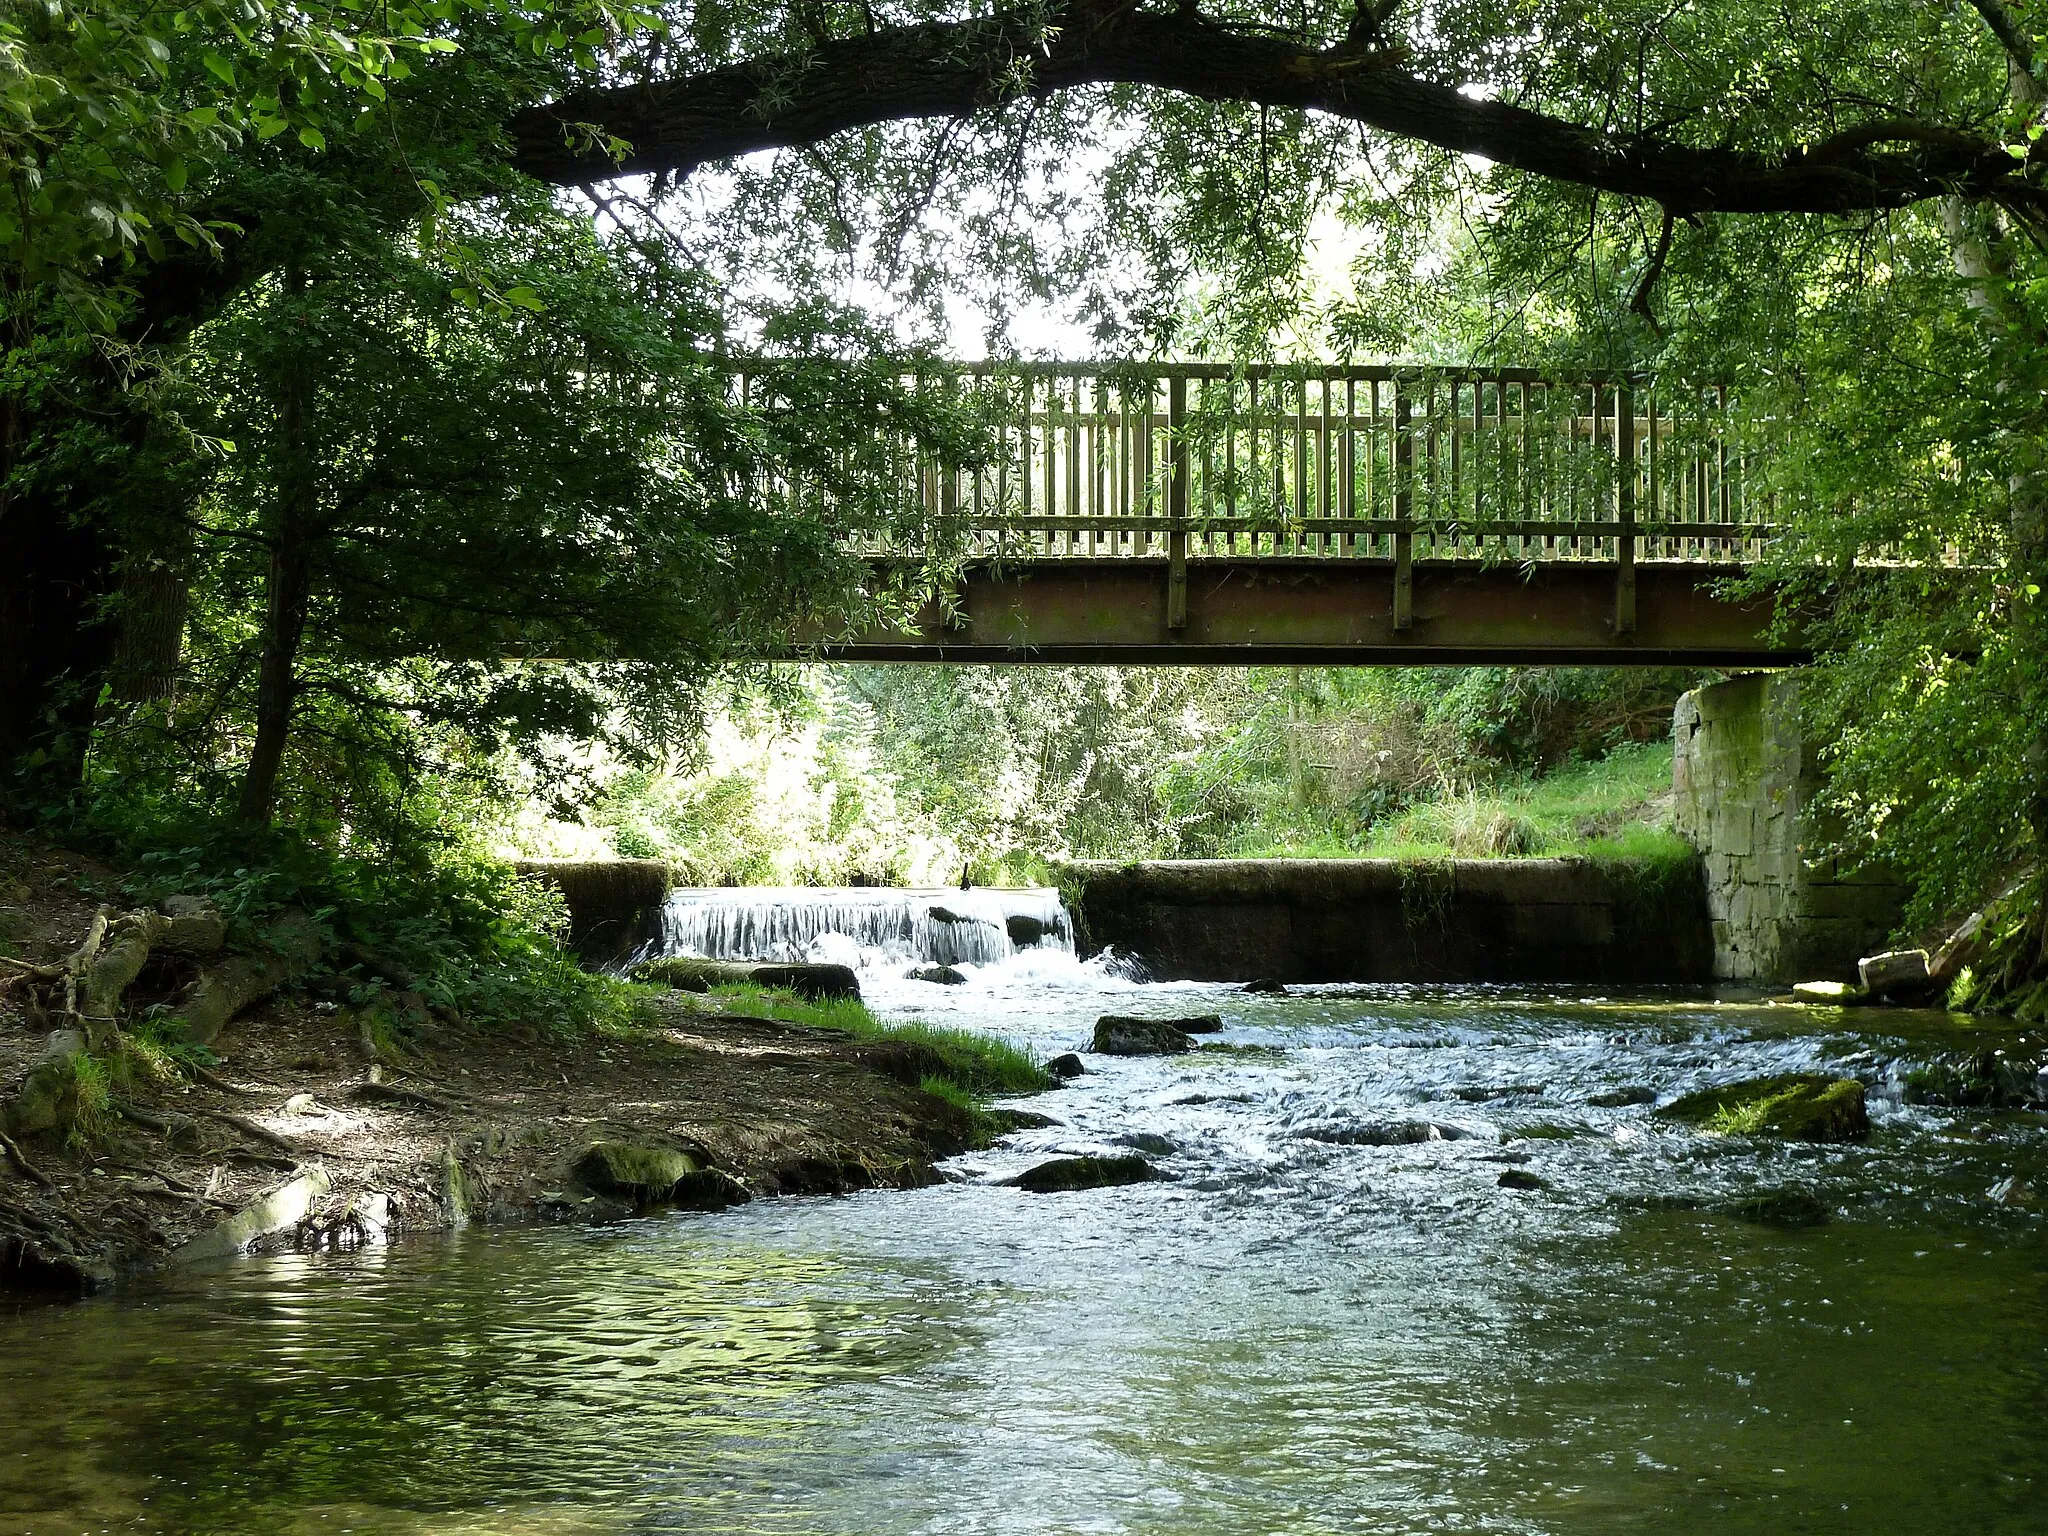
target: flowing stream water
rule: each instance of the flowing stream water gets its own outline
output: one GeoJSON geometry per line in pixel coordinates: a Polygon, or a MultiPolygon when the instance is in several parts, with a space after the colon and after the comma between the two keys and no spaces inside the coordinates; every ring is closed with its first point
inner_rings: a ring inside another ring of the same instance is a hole
{"type": "Polygon", "coordinates": [[[351,1254],[243,1260],[155,1282],[114,1298],[0,1314],[0,1534],[117,1531],[236,1533],[952,1533],[1333,1536],[1337,1533],[2029,1533],[2048,1532],[2048,1253],[2039,1206],[1993,1198],[2014,1177],[2048,1193],[2048,1125],[2036,1112],[1942,1109],[1904,1103],[1900,1074],[1939,1053],[2003,1042],[1941,1016],[1740,1006],[1687,994],[1502,987],[1322,987],[1267,998],[1207,984],[1141,984],[1076,958],[1057,937],[962,966],[964,986],[906,980],[908,951],[872,945],[863,985],[880,1013],[1005,1033],[1048,1055],[1084,1042],[1098,1013],[1222,1014],[1221,1048],[1172,1058],[1091,1059],[1087,1076],[1030,1104],[1062,1122],[957,1160],[940,1188],[659,1215],[592,1229],[476,1230],[351,1254]],[[1643,1096],[1809,1067],[1870,1083],[1871,1138],[1834,1147],[1708,1137],[1658,1121],[1643,1096]],[[1160,1184],[1032,1196],[996,1181],[1048,1156],[1138,1146],[1172,1177],[1160,1184]],[[1728,1213],[1759,1191],[1814,1194],[1833,1219],[1788,1231],[1728,1213]],[[1508,1170],[1538,1174],[1547,1189],[1501,1188],[1508,1170]]]}

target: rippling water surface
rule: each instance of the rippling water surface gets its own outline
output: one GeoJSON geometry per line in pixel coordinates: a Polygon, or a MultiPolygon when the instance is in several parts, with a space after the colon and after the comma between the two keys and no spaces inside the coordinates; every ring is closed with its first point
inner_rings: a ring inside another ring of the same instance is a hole
{"type": "Polygon", "coordinates": [[[2048,1258],[2038,1206],[1996,1204],[1986,1191],[2012,1174],[2048,1192],[2048,1128],[2034,1115],[1908,1107],[1888,1087],[1901,1067],[1972,1040],[1939,1016],[1829,1014],[1532,989],[1331,988],[1266,999],[1195,985],[1141,987],[1030,951],[955,988],[871,979],[883,1011],[978,1026],[1065,1050],[1102,1011],[1223,1013],[1225,1049],[1174,1059],[1101,1062],[1073,1088],[1033,1103],[1064,1123],[960,1160],[944,1188],[655,1217],[595,1230],[477,1231],[353,1255],[242,1261],[108,1300],[0,1314],[0,1532],[1009,1533],[1515,1533],[2048,1532],[2048,1258]],[[1869,1142],[1825,1149],[1706,1138],[1590,1098],[1811,1067],[1853,1073],[1874,1084],[1869,1142]],[[1171,1183],[1057,1196],[1029,1196],[991,1182],[1054,1152],[1121,1149],[1148,1142],[1171,1183]],[[1830,1224],[1788,1232],[1722,1213],[1760,1189],[1811,1191],[1835,1211],[1830,1224]],[[1539,1174],[1548,1190],[1501,1189],[1508,1168],[1539,1174]]]}

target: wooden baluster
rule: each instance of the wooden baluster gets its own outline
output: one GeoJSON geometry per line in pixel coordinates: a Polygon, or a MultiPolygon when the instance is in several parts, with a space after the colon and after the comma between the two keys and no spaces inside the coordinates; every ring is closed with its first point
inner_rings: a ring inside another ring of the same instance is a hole
{"type": "Polygon", "coordinates": [[[1616,453],[1618,462],[1617,509],[1619,528],[1617,539],[1617,586],[1615,628],[1617,635],[1633,634],[1636,627],[1635,517],[1636,503],[1636,457],[1634,404],[1632,389],[1626,383],[1617,388],[1616,453]]]}
{"type": "Polygon", "coordinates": [[[1393,477],[1394,548],[1393,627],[1398,633],[1412,629],[1412,534],[1410,530],[1414,465],[1413,427],[1405,381],[1397,377],[1394,386],[1393,415],[1393,477]]]}
{"type": "Polygon", "coordinates": [[[1296,415],[1293,436],[1293,462],[1294,477],[1292,501],[1296,526],[1291,542],[1291,553],[1313,553],[1315,542],[1300,525],[1307,515],[1311,504],[1308,481],[1308,399],[1309,393],[1307,372],[1303,372],[1296,380],[1296,415]]]}
{"type": "MultiPolygon", "coordinates": [[[[1357,484],[1355,448],[1356,379],[1347,375],[1343,385],[1344,412],[1339,441],[1340,463],[1337,493],[1339,518],[1349,520],[1356,519],[1356,496],[1357,484]]],[[[1356,530],[1340,529],[1338,554],[1356,557],[1360,551],[1356,530]]]]}
{"type": "Polygon", "coordinates": [[[1173,524],[1167,535],[1168,578],[1167,627],[1171,632],[1187,629],[1187,528],[1189,501],[1188,445],[1186,439],[1186,377],[1176,373],[1168,383],[1168,479],[1167,514],[1173,524]]]}

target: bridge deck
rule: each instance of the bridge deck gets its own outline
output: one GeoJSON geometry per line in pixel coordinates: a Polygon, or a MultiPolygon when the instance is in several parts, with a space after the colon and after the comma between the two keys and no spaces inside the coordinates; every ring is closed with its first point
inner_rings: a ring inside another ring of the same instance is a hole
{"type": "Polygon", "coordinates": [[[1549,664],[1783,666],[1808,660],[1806,651],[1769,637],[1770,604],[1717,597],[1712,583],[1740,574],[1740,567],[1650,562],[1636,567],[1636,625],[1626,633],[1615,630],[1615,567],[1582,561],[1527,567],[1419,560],[1411,568],[1409,624],[1396,625],[1396,568],[1392,560],[1253,558],[1194,561],[1187,565],[1183,614],[1176,625],[1165,559],[1041,559],[1022,566],[972,568],[952,595],[951,616],[937,601],[925,608],[914,630],[876,632],[823,646],[829,659],[876,661],[1240,664],[1549,664]]]}
{"type": "MultiPolygon", "coordinates": [[[[1805,653],[1768,637],[1768,604],[1727,601],[1708,589],[1766,551],[1771,532],[1756,470],[1764,442],[1722,386],[1669,388],[1635,377],[1548,378],[1528,371],[1328,366],[991,364],[955,366],[912,381],[980,412],[986,445],[971,463],[938,463],[884,426],[896,531],[856,536],[856,547],[883,567],[912,564],[940,547],[974,556],[947,604],[933,603],[910,630],[836,639],[824,653],[850,659],[1251,662],[1270,661],[1792,664],[1805,653]]],[[[743,382],[749,400],[769,403],[777,391],[772,368],[743,382]]]]}

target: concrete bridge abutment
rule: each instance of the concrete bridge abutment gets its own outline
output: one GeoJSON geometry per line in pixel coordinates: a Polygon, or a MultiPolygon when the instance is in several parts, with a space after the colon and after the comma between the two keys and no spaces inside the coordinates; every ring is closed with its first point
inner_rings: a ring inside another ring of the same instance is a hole
{"type": "Polygon", "coordinates": [[[1826,979],[1854,980],[1858,958],[1880,950],[1899,919],[1908,890],[1885,875],[1857,871],[1818,851],[1826,835],[1811,806],[1820,783],[1817,754],[1802,730],[1799,705],[1802,673],[1792,670],[1744,676],[1689,692],[1680,698],[1674,716],[1675,826],[1701,856],[1717,980],[1778,983],[1826,979]]]}

